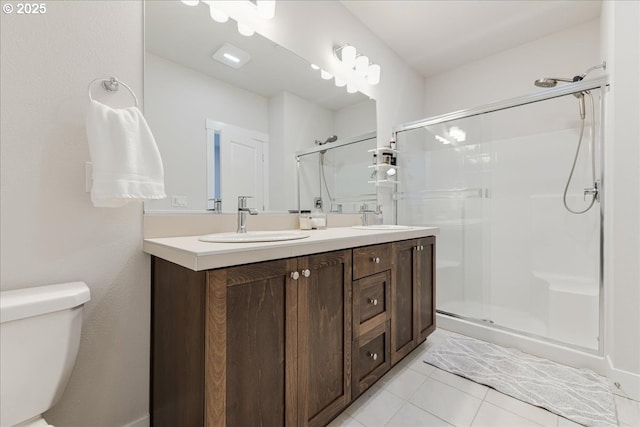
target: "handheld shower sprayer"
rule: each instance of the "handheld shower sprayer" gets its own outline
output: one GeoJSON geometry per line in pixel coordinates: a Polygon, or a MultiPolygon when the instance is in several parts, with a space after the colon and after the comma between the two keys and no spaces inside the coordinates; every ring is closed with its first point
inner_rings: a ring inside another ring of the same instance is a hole
{"type": "MultiPolygon", "coordinates": [[[[539,87],[548,88],[554,87],[560,82],[574,83],[582,80],[591,72],[597,69],[606,69],[606,63],[604,60],[602,63],[591,67],[581,74],[577,75],[572,78],[556,78],[558,77],[550,78],[546,77],[535,80],[534,84],[539,87]]],[[[586,115],[585,108],[584,92],[580,92],[578,93],[574,93],[574,96],[578,99],[579,103],[580,115],[581,119],[584,119],[586,115]]]]}
{"type": "MultiPolygon", "coordinates": [[[[595,171],[595,156],[594,152],[595,140],[595,129],[594,120],[591,121],[591,149],[589,150],[591,154],[591,172],[594,185],[592,188],[586,188],[584,191],[585,198],[587,194],[592,196],[591,202],[585,209],[578,211],[572,209],[568,206],[567,199],[568,190],[574,173],[584,134],[586,114],[585,97],[588,96],[590,100],[592,116],[596,115],[592,96],[589,90],[572,93],[578,99],[581,123],[580,132],[576,151],[570,173],[566,183],[563,195],[563,202],[566,209],[573,214],[582,214],[587,212],[594,204],[596,200],[599,200],[599,181],[596,180],[595,171]]],[[[534,84],[539,87],[549,88],[554,87],[560,82],[574,83],[582,80],[591,72],[597,69],[606,69],[606,63],[604,60],[602,63],[591,67],[581,74],[575,76],[571,79],[565,78],[543,78],[535,80],[534,84]]]]}
{"type": "Polygon", "coordinates": [[[336,141],[337,141],[338,138],[337,135],[333,135],[329,137],[324,141],[315,140],[315,144],[318,145],[324,145],[328,143],[332,143],[336,141]]]}

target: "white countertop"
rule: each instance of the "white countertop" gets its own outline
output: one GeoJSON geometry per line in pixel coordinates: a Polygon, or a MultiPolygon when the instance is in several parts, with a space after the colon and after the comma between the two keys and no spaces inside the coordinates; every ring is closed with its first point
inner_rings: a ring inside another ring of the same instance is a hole
{"type": "Polygon", "coordinates": [[[196,271],[239,265],[256,262],[301,256],[317,253],[430,236],[439,235],[439,227],[414,227],[404,230],[360,230],[349,227],[337,227],[324,230],[309,230],[310,237],[304,239],[274,242],[244,243],[213,243],[198,241],[199,236],[156,238],[144,239],[143,246],[144,252],[196,271]]]}

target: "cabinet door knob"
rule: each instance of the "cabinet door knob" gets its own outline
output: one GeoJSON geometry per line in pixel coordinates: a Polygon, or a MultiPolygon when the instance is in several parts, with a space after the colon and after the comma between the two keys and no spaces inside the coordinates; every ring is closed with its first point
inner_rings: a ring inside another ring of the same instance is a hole
{"type": "Polygon", "coordinates": [[[369,304],[376,306],[378,305],[378,300],[374,298],[369,298],[368,303],[369,301],[369,304]]]}
{"type": "Polygon", "coordinates": [[[373,361],[377,360],[378,356],[377,353],[368,352],[367,355],[370,359],[375,360],[373,361]]]}
{"type": "Polygon", "coordinates": [[[311,273],[309,269],[305,269],[302,271],[302,275],[305,277],[309,277],[311,273]]]}
{"type": "Polygon", "coordinates": [[[298,280],[300,275],[299,272],[295,271],[291,273],[291,278],[294,280],[298,280]]]}
{"type": "Polygon", "coordinates": [[[374,257],[372,258],[372,262],[375,262],[373,263],[379,264],[380,262],[380,258],[378,257],[374,257]]]}

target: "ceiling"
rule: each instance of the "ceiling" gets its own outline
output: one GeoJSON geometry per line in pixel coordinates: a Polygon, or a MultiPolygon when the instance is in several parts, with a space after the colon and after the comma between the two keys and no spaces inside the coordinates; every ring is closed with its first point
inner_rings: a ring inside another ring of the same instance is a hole
{"type": "Polygon", "coordinates": [[[389,47],[425,78],[457,67],[464,64],[529,42],[558,31],[596,19],[600,16],[601,0],[538,0],[534,1],[522,0],[341,0],[342,4],[389,47]]]}

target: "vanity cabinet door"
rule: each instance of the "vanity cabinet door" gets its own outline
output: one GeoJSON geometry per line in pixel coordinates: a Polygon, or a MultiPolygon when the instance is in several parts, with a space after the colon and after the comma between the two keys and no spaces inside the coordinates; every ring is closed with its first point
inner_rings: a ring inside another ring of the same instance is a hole
{"type": "Polygon", "coordinates": [[[417,275],[419,308],[418,315],[418,342],[422,342],[434,331],[436,326],[435,321],[436,314],[435,305],[435,237],[421,238],[417,246],[419,248],[416,253],[418,260],[418,266],[419,270],[417,275]]]}
{"type": "Polygon", "coordinates": [[[415,284],[417,280],[418,264],[416,253],[418,243],[417,239],[393,243],[393,261],[391,294],[392,308],[391,357],[393,365],[404,357],[416,346],[417,328],[418,297],[415,284]]]}
{"type": "Polygon", "coordinates": [[[297,284],[290,275],[297,268],[295,259],[251,264],[208,272],[206,334],[206,378],[205,401],[207,426],[296,426],[296,406],[295,393],[297,365],[297,284]]]}
{"type": "Polygon", "coordinates": [[[396,363],[404,357],[429,335],[435,328],[435,302],[434,283],[435,237],[397,242],[393,244],[393,260],[391,293],[392,317],[391,340],[392,364],[396,363]]]}
{"type": "Polygon", "coordinates": [[[351,311],[351,250],[344,250],[298,258],[298,268],[301,273],[298,283],[298,361],[299,426],[324,426],[351,402],[351,344],[352,340],[351,311]]]}

